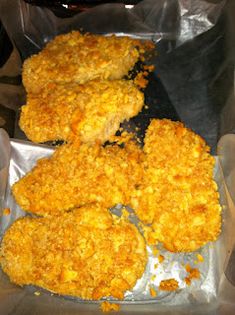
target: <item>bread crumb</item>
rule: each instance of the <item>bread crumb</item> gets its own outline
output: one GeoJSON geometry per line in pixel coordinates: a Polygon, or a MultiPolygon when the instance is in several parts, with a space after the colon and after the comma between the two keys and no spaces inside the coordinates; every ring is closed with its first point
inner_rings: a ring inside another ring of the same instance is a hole
{"type": "Polygon", "coordinates": [[[120,310],[120,306],[119,304],[111,303],[107,301],[103,301],[105,302],[102,302],[100,306],[102,311],[105,312],[114,311],[118,311],[120,310]]]}
{"type": "Polygon", "coordinates": [[[163,255],[159,255],[158,257],[159,263],[162,263],[165,259],[163,255]]]}
{"type": "Polygon", "coordinates": [[[200,277],[200,271],[196,268],[191,268],[191,267],[188,263],[185,267],[186,271],[188,272],[188,276],[185,278],[185,282],[188,286],[189,284],[190,286],[192,279],[199,279],[200,277]]]}
{"type": "Polygon", "coordinates": [[[159,251],[155,246],[152,250],[153,255],[156,256],[158,256],[156,255],[160,252],[159,251]]]}
{"type": "Polygon", "coordinates": [[[190,272],[191,268],[192,267],[188,264],[185,265],[185,270],[188,272],[190,272]]]}
{"type": "Polygon", "coordinates": [[[146,77],[146,73],[145,72],[141,72],[137,74],[134,80],[134,82],[136,85],[137,86],[140,88],[146,88],[147,84],[148,84],[148,80],[144,77],[146,77]]]}
{"type": "Polygon", "coordinates": [[[11,211],[10,208],[6,208],[4,209],[3,210],[3,215],[5,216],[10,215],[11,211]]]}
{"type": "Polygon", "coordinates": [[[151,281],[154,281],[156,279],[156,275],[155,274],[151,276],[151,281]]]}
{"type": "Polygon", "coordinates": [[[203,256],[199,254],[198,253],[197,258],[198,262],[203,262],[204,260],[203,256]]]}
{"type": "Polygon", "coordinates": [[[191,285],[191,279],[188,277],[186,277],[185,280],[186,285],[189,285],[187,286],[191,285]]]}
{"type": "Polygon", "coordinates": [[[156,292],[155,288],[151,287],[149,288],[150,294],[152,297],[156,297],[157,296],[157,292],[156,292]]]}
{"type": "Polygon", "coordinates": [[[149,72],[153,72],[155,68],[155,66],[153,65],[144,65],[143,69],[149,71],[149,72]]]}
{"type": "Polygon", "coordinates": [[[194,269],[191,269],[190,273],[190,277],[195,279],[199,279],[200,277],[200,271],[196,268],[192,268],[194,269]]]}
{"type": "Polygon", "coordinates": [[[39,296],[42,294],[38,291],[36,291],[35,290],[34,295],[39,296]]]}
{"type": "Polygon", "coordinates": [[[178,289],[179,288],[178,281],[174,279],[166,279],[168,280],[163,280],[160,282],[159,289],[163,291],[174,291],[178,289]]]}

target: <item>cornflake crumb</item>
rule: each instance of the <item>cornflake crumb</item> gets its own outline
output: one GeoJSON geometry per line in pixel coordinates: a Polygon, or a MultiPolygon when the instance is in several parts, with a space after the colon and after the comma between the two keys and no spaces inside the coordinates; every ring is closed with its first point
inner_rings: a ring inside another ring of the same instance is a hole
{"type": "Polygon", "coordinates": [[[155,274],[151,276],[151,281],[154,281],[156,279],[156,275],[155,274]]]}
{"type": "Polygon", "coordinates": [[[166,279],[168,280],[163,280],[160,282],[159,289],[163,291],[174,291],[178,289],[179,288],[178,281],[174,279],[166,279]]]}
{"type": "Polygon", "coordinates": [[[42,294],[38,291],[36,291],[35,290],[34,295],[39,296],[42,294]]]}
{"type": "Polygon", "coordinates": [[[10,208],[7,208],[3,209],[3,215],[7,216],[7,214],[8,216],[11,212],[10,208]]]}
{"type": "Polygon", "coordinates": [[[134,82],[136,85],[137,86],[140,88],[146,88],[147,84],[148,84],[148,80],[146,78],[147,75],[146,72],[139,72],[136,76],[134,80],[134,82]]]}
{"type": "Polygon", "coordinates": [[[187,286],[191,285],[191,279],[188,277],[186,277],[185,280],[186,285],[189,285],[187,286]]]}
{"type": "Polygon", "coordinates": [[[190,286],[192,279],[199,279],[200,277],[200,271],[196,268],[191,268],[191,267],[188,263],[185,267],[186,271],[188,272],[188,276],[185,278],[185,282],[188,286],[189,284],[190,286]]]}
{"type": "Polygon", "coordinates": [[[119,311],[120,309],[120,305],[118,304],[112,303],[105,301],[103,302],[102,302],[100,306],[102,311],[104,312],[115,311],[119,311]]]}
{"type": "Polygon", "coordinates": [[[164,260],[165,259],[163,255],[159,255],[158,257],[159,263],[162,263],[164,260]]]}
{"type": "Polygon", "coordinates": [[[159,251],[155,246],[152,250],[153,255],[156,256],[158,256],[156,255],[160,252],[159,251]]]}
{"type": "Polygon", "coordinates": [[[152,285],[149,290],[150,291],[150,295],[153,297],[156,297],[157,296],[157,292],[156,291],[154,287],[153,289],[152,285]]]}
{"type": "Polygon", "coordinates": [[[153,65],[144,65],[143,69],[149,71],[149,72],[153,72],[155,68],[155,66],[153,65]]]}
{"type": "Polygon", "coordinates": [[[203,262],[204,260],[203,256],[199,254],[198,253],[197,258],[198,262],[203,262]]]}

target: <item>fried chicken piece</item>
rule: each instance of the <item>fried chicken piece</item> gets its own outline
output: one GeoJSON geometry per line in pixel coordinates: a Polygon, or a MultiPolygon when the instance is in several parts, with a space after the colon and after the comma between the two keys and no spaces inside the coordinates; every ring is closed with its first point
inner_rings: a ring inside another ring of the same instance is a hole
{"type": "Polygon", "coordinates": [[[103,81],[93,80],[84,85],[80,85],[73,83],[64,85],[52,83],[46,84],[39,94],[29,93],[27,97],[27,104],[21,108],[20,126],[30,140],[37,142],[43,142],[57,140],[71,140],[76,136],[83,142],[94,142],[98,140],[102,143],[108,140],[118,129],[121,122],[137,115],[144,105],[144,98],[143,93],[136,88],[132,81],[121,80],[107,81],[103,81]]]}
{"type": "Polygon", "coordinates": [[[142,169],[141,162],[143,155],[142,151],[134,142],[130,141],[124,144],[124,149],[117,145],[112,145],[104,147],[97,145],[90,146],[85,144],[80,145],[76,142],[70,144],[66,144],[57,149],[51,157],[39,160],[35,168],[13,186],[13,194],[17,202],[24,210],[41,215],[57,215],[64,211],[85,205],[89,203],[97,202],[106,207],[112,207],[117,204],[121,203],[125,205],[129,203],[130,197],[135,188],[142,180],[142,169]]]}
{"type": "Polygon", "coordinates": [[[77,31],[73,31],[64,35],[60,35],[56,37],[50,42],[46,46],[42,51],[26,60],[23,65],[23,74],[22,72],[23,83],[27,92],[39,92],[42,87],[48,82],[65,83],[77,82],[81,84],[94,79],[111,79],[109,80],[119,79],[128,74],[128,71],[133,68],[145,48],[138,40],[127,37],[118,37],[114,36],[106,37],[101,35],[83,34],[77,31]]]}
{"type": "Polygon", "coordinates": [[[59,217],[35,218],[25,217],[16,221],[6,232],[1,245],[0,256],[0,261],[3,271],[9,276],[11,281],[19,285],[36,285],[56,293],[75,296],[85,299],[100,299],[104,297],[112,296],[119,299],[123,299],[125,291],[133,288],[144,272],[147,260],[146,246],[143,238],[135,226],[130,223],[111,215],[108,210],[97,205],[93,205],[80,208],[68,213],[64,213],[59,217]]]}
{"type": "Polygon", "coordinates": [[[182,123],[165,119],[161,120],[152,120],[146,134],[145,140],[144,151],[146,155],[145,160],[145,174],[142,183],[133,196],[131,204],[136,211],[138,216],[144,223],[150,225],[145,227],[146,236],[148,243],[155,244],[159,241],[162,242],[166,249],[173,252],[187,252],[194,251],[207,243],[207,242],[216,240],[221,230],[221,208],[219,204],[219,196],[217,190],[217,186],[213,179],[214,158],[209,153],[209,149],[202,138],[190,130],[184,127],[182,123]]]}

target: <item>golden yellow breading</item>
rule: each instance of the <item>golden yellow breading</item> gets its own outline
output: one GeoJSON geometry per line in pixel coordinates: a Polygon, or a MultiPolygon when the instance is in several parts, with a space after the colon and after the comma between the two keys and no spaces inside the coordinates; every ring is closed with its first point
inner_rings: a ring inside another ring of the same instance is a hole
{"type": "Polygon", "coordinates": [[[64,213],[59,217],[35,218],[26,217],[18,220],[7,230],[2,241],[0,253],[0,262],[3,270],[9,276],[11,281],[19,285],[36,285],[56,293],[75,296],[85,299],[100,299],[104,297],[112,296],[119,299],[123,299],[125,291],[134,287],[137,281],[142,275],[145,269],[147,258],[145,243],[143,238],[135,226],[111,215],[108,210],[96,205],[80,208],[68,213],[64,213]]]}
{"type": "Polygon", "coordinates": [[[132,207],[136,210],[137,214],[142,221],[150,226],[145,227],[146,236],[148,243],[154,244],[158,241],[162,242],[166,249],[175,252],[188,252],[196,250],[210,241],[216,240],[220,232],[221,226],[221,208],[219,204],[219,196],[217,190],[217,186],[213,179],[214,158],[209,153],[209,149],[202,138],[183,126],[181,122],[174,122],[165,119],[163,120],[152,120],[146,134],[144,150],[145,154],[145,172],[143,182],[136,191],[132,199],[132,207]]]}
{"type": "Polygon", "coordinates": [[[82,85],[74,83],[62,85],[63,84],[48,83],[38,94],[30,93],[27,96],[27,104],[21,108],[20,126],[30,140],[37,142],[43,142],[52,140],[71,140],[75,137],[79,138],[82,142],[92,142],[99,141],[103,143],[109,139],[118,129],[121,122],[137,115],[144,105],[144,98],[143,93],[136,88],[132,81],[121,80],[107,81],[101,81],[95,80],[82,85]]]}
{"type": "Polygon", "coordinates": [[[24,210],[41,215],[57,215],[62,212],[93,202],[97,202],[106,207],[111,207],[119,203],[128,204],[136,185],[140,184],[142,177],[142,171],[141,160],[143,156],[143,152],[135,143],[130,141],[122,148],[117,145],[102,147],[98,145],[89,146],[85,144],[80,145],[75,142],[71,144],[66,144],[57,149],[51,157],[39,160],[35,168],[13,186],[13,194],[17,202],[24,210]]]}
{"type": "Polygon", "coordinates": [[[128,37],[119,37],[113,36],[107,37],[100,35],[87,34],[83,35],[79,31],[74,31],[64,35],[60,35],[56,37],[50,42],[46,46],[41,52],[31,57],[24,62],[23,69],[23,83],[27,92],[39,92],[42,87],[48,82],[63,83],[67,83],[76,82],[81,84],[94,79],[119,79],[128,74],[128,71],[133,68],[139,57],[141,49],[137,48],[141,46],[139,41],[128,37]]]}

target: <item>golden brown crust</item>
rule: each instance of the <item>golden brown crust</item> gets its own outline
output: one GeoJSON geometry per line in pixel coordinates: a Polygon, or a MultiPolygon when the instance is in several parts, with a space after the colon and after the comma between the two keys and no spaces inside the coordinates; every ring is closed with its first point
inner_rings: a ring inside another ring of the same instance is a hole
{"type": "Polygon", "coordinates": [[[126,290],[133,288],[138,278],[142,276],[147,261],[147,257],[144,239],[134,225],[112,216],[108,210],[96,205],[85,207],[63,214],[59,217],[33,218],[26,217],[18,220],[7,230],[2,241],[0,253],[0,262],[3,269],[14,283],[21,285],[27,285],[31,284],[39,286],[59,294],[77,296],[84,299],[98,299],[111,296],[122,299],[126,290]]]}
{"type": "Polygon", "coordinates": [[[77,31],[72,32],[64,35],[60,35],[56,37],[50,42],[46,46],[41,52],[31,57],[24,62],[23,69],[23,83],[27,92],[39,92],[42,87],[49,82],[62,83],[67,83],[76,82],[81,84],[94,79],[111,79],[109,80],[119,79],[126,75],[130,69],[134,66],[138,59],[140,54],[137,48],[141,43],[137,40],[126,37],[119,37],[113,36],[107,37],[99,35],[86,34],[84,35],[77,31]]]}
{"type": "Polygon", "coordinates": [[[150,125],[146,133],[144,151],[146,155],[144,164],[145,170],[143,182],[132,198],[132,206],[141,220],[150,226],[145,227],[146,236],[148,243],[153,244],[159,241],[162,242],[166,249],[175,252],[181,252],[193,251],[206,244],[207,242],[216,240],[220,232],[221,226],[221,208],[219,204],[219,196],[217,190],[217,186],[213,179],[214,158],[208,153],[209,149],[202,138],[190,130],[184,127],[182,123],[164,119],[162,120],[153,120],[150,125]]]}
{"type": "Polygon", "coordinates": [[[28,93],[26,105],[22,107],[20,122],[20,126],[30,140],[34,142],[43,142],[57,140],[67,140],[72,141],[75,137],[86,143],[98,141],[102,143],[108,140],[118,129],[121,122],[137,115],[144,105],[144,98],[143,93],[136,88],[132,81],[121,80],[109,81],[102,81],[94,80],[83,85],[79,85],[75,83],[67,84],[58,84],[52,83],[46,84],[39,94],[28,93]]]}
{"type": "Polygon", "coordinates": [[[71,144],[64,145],[55,151],[52,157],[39,160],[35,168],[13,186],[13,194],[17,202],[24,210],[41,215],[58,215],[63,212],[93,202],[97,202],[106,207],[111,207],[119,203],[128,204],[131,196],[136,184],[140,183],[142,179],[142,172],[141,161],[143,154],[140,148],[134,143],[130,141],[122,148],[117,145],[102,147],[98,145],[91,146],[83,144],[81,146],[75,142],[71,144]]]}

